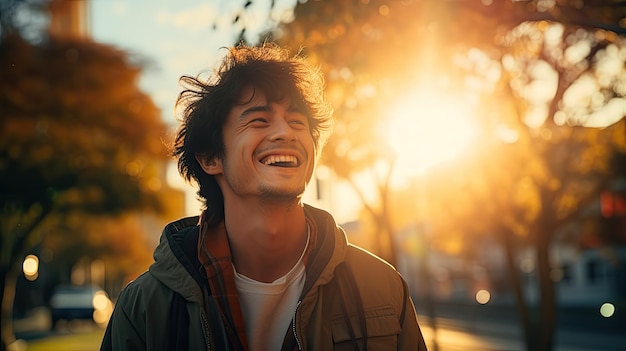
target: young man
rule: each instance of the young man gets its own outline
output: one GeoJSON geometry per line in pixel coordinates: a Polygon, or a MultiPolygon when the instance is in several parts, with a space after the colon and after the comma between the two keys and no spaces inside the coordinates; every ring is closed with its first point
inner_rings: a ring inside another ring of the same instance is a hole
{"type": "Polygon", "coordinates": [[[188,76],[181,79],[185,86],[176,104],[185,108],[173,150],[183,177],[198,184],[198,194],[206,206],[200,217],[188,218],[169,224],[164,230],[151,267],[122,291],[102,342],[101,350],[394,350],[426,350],[406,283],[393,267],[371,254],[347,243],[345,234],[330,214],[302,203],[302,195],[312,176],[317,158],[332,126],[332,110],[324,98],[322,76],[301,57],[293,57],[276,45],[266,44],[261,47],[238,46],[230,49],[213,78],[206,82],[188,76]]]}

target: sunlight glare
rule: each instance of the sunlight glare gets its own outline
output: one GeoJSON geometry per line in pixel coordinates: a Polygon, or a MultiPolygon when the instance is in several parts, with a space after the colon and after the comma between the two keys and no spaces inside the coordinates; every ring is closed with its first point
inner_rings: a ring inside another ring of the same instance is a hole
{"type": "Polygon", "coordinates": [[[433,166],[459,156],[473,141],[476,131],[472,105],[465,99],[440,92],[421,89],[405,96],[391,109],[387,125],[381,126],[386,132],[387,139],[396,156],[396,167],[400,177],[405,178],[423,173],[433,166]]]}

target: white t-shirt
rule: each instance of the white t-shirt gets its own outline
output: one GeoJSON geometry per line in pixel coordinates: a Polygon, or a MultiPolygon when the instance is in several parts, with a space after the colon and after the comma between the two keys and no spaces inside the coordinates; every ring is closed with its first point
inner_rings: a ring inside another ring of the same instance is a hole
{"type": "Polygon", "coordinates": [[[235,269],[235,284],[238,292],[246,328],[246,337],[251,351],[265,351],[280,350],[305,282],[305,269],[303,258],[308,246],[308,240],[299,260],[287,274],[271,283],[265,283],[254,280],[240,274],[235,269]]]}

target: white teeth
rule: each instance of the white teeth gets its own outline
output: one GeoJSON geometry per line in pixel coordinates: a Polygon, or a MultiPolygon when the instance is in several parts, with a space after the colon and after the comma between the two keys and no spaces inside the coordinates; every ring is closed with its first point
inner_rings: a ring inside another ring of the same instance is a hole
{"type": "Polygon", "coordinates": [[[265,165],[269,165],[277,163],[288,163],[297,164],[297,159],[295,156],[287,155],[271,155],[264,159],[263,162],[265,165]]]}

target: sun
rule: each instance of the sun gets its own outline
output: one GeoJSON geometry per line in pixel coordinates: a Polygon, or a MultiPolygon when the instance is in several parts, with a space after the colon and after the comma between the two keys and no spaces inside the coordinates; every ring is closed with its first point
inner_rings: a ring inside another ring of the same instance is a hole
{"type": "Polygon", "coordinates": [[[400,179],[422,174],[434,166],[457,157],[470,147],[476,136],[476,122],[473,105],[465,98],[434,90],[422,88],[403,95],[391,108],[390,113],[381,127],[385,132],[385,137],[395,154],[396,160],[395,171],[400,179]]]}

